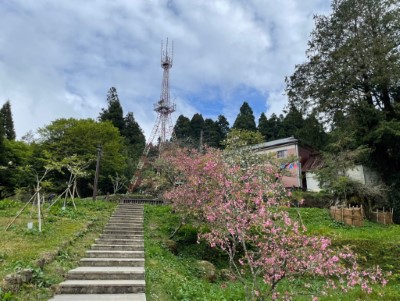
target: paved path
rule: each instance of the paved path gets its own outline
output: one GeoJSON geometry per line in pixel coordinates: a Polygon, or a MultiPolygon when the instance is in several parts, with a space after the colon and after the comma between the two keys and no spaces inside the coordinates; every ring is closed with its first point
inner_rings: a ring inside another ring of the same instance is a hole
{"type": "Polygon", "coordinates": [[[85,300],[89,301],[93,300],[100,301],[145,301],[145,281],[144,258],[143,223],[143,204],[119,204],[119,205],[106,226],[103,233],[86,253],[86,257],[81,259],[79,267],[68,272],[67,280],[59,284],[59,293],[49,301],[66,301],[85,300]]]}

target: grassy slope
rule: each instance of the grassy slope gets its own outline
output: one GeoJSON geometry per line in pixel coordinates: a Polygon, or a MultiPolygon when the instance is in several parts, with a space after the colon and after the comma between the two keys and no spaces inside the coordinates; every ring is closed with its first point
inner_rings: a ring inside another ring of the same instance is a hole
{"type": "MultiPolygon", "coordinates": [[[[145,230],[147,301],[188,300],[241,300],[245,299],[240,283],[223,279],[219,276],[214,283],[204,280],[198,267],[197,261],[203,259],[211,261],[219,268],[225,268],[225,261],[222,255],[202,244],[196,244],[195,233],[189,226],[177,233],[177,252],[171,252],[167,241],[169,235],[178,223],[178,218],[172,213],[169,206],[145,206],[145,230]]],[[[382,290],[385,294],[384,300],[400,300],[400,254],[399,250],[400,242],[400,226],[383,226],[368,222],[361,228],[346,227],[334,222],[329,218],[327,210],[319,209],[301,209],[302,218],[310,234],[328,236],[332,238],[335,246],[349,245],[360,254],[360,263],[365,267],[370,267],[378,263],[383,269],[393,271],[389,284],[384,289],[378,288],[372,295],[367,295],[356,289],[346,294],[336,294],[332,297],[325,297],[320,300],[383,300],[377,293],[382,290]]],[[[289,288],[294,290],[302,286],[303,282],[300,278],[298,283],[281,283],[281,290],[283,291],[289,288]]],[[[318,280],[314,280],[313,285],[317,291],[321,284],[318,280]]],[[[310,300],[310,296],[294,298],[296,300],[310,300]]],[[[295,217],[297,212],[291,211],[295,217]]]]}
{"type": "Polygon", "coordinates": [[[18,293],[14,293],[14,300],[46,300],[53,294],[51,286],[63,280],[63,276],[71,268],[77,265],[79,259],[101,231],[115,207],[115,203],[83,201],[77,200],[77,210],[73,209],[70,203],[65,210],[61,210],[61,202],[52,207],[49,213],[45,211],[45,222],[42,226],[42,233],[37,232],[37,211],[29,205],[7,232],[5,228],[23,205],[18,202],[0,201],[0,235],[1,239],[0,252],[0,279],[3,279],[5,275],[13,272],[20,268],[32,267],[35,271],[34,283],[25,285],[18,293]],[[47,257],[52,253],[56,255],[55,260],[45,266],[43,270],[39,269],[36,262],[38,258],[47,257]],[[27,231],[27,221],[34,221],[34,230],[27,231]]]}

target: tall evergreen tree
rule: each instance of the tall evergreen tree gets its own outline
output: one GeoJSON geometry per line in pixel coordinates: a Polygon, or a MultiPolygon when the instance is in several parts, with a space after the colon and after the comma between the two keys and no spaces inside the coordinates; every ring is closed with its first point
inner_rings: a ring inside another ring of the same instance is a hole
{"type": "Polygon", "coordinates": [[[261,134],[264,138],[266,142],[267,141],[268,133],[268,120],[264,112],[262,112],[259,118],[258,123],[257,129],[261,134]]]}
{"type": "Polygon", "coordinates": [[[277,115],[274,112],[267,121],[267,123],[265,127],[264,133],[266,141],[270,141],[275,140],[280,138],[281,128],[281,122],[277,115]]]}
{"type": "Polygon", "coordinates": [[[229,123],[225,116],[220,114],[215,122],[217,127],[217,129],[219,136],[218,141],[219,139],[219,147],[223,147],[223,143],[222,143],[226,138],[228,134],[229,130],[229,123]]]}
{"type": "Polygon", "coordinates": [[[195,114],[194,114],[190,122],[191,130],[191,136],[196,144],[198,144],[200,140],[201,132],[203,131],[204,127],[204,120],[202,115],[197,113],[195,114]]]}
{"type": "Polygon", "coordinates": [[[237,117],[233,125],[234,130],[235,129],[251,131],[257,131],[256,127],[255,118],[253,112],[253,111],[247,102],[244,102],[240,109],[240,112],[237,117]]]}
{"type": "Polygon", "coordinates": [[[122,131],[122,136],[124,136],[128,145],[128,147],[132,149],[132,154],[137,157],[142,153],[145,146],[146,140],[145,142],[145,137],[142,130],[139,125],[136,121],[132,112],[129,112],[124,119],[124,127],[122,131]]]}
{"type": "MultiPolygon", "coordinates": [[[[0,127],[0,166],[5,164],[6,162],[4,139],[5,134],[4,129],[1,125],[0,127]]],[[[3,124],[2,114],[0,114],[0,124],[3,124]]],[[[0,171],[0,177],[1,175],[1,169],[0,171]]],[[[1,182],[3,182],[2,180],[1,182]]]]}
{"type": "Polygon", "coordinates": [[[187,138],[191,137],[191,130],[190,119],[184,116],[185,115],[180,115],[177,119],[177,120],[174,127],[174,132],[176,136],[177,139],[184,140],[189,139],[187,138]]]}
{"type": "Polygon", "coordinates": [[[0,114],[2,117],[2,126],[4,130],[4,134],[7,139],[10,140],[15,140],[16,136],[12,114],[10,101],[7,101],[2,107],[0,110],[0,114]]]}
{"type": "Polygon", "coordinates": [[[215,122],[211,119],[208,118],[204,120],[203,135],[203,143],[211,147],[217,148],[220,144],[220,137],[217,123],[215,122]]]}
{"type": "Polygon", "coordinates": [[[304,120],[302,115],[300,111],[294,106],[293,105],[289,107],[289,110],[285,117],[282,120],[282,128],[283,126],[285,136],[288,137],[292,136],[296,137],[298,133],[299,130],[303,128],[304,124],[304,120]]]}
{"type": "Polygon", "coordinates": [[[111,121],[114,126],[119,129],[120,133],[122,134],[125,123],[123,115],[123,110],[118,97],[117,91],[115,87],[111,87],[108,92],[107,95],[107,101],[108,105],[107,110],[103,108],[101,114],[100,112],[99,119],[100,121],[104,121],[108,120],[111,121]]]}

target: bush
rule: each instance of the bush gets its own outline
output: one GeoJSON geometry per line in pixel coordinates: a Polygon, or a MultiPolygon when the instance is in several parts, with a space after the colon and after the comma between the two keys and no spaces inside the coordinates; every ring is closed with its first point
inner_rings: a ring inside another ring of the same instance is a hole
{"type": "Polygon", "coordinates": [[[329,208],[333,203],[333,195],[329,193],[321,192],[315,192],[297,191],[293,191],[292,195],[290,200],[293,205],[296,202],[300,203],[302,199],[303,201],[301,207],[310,208],[329,208]]]}

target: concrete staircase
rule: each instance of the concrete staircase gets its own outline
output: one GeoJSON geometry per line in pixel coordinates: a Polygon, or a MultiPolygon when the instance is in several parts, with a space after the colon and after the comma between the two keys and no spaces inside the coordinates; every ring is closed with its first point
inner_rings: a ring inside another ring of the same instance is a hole
{"type": "Polygon", "coordinates": [[[106,225],[103,233],[86,253],[86,257],[80,260],[80,267],[69,271],[68,273],[67,280],[59,284],[59,293],[49,301],[86,300],[92,300],[101,301],[105,300],[114,301],[126,300],[135,301],[145,301],[145,281],[144,258],[143,223],[143,205],[139,204],[121,203],[111,217],[109,223],[106,225]]]}

